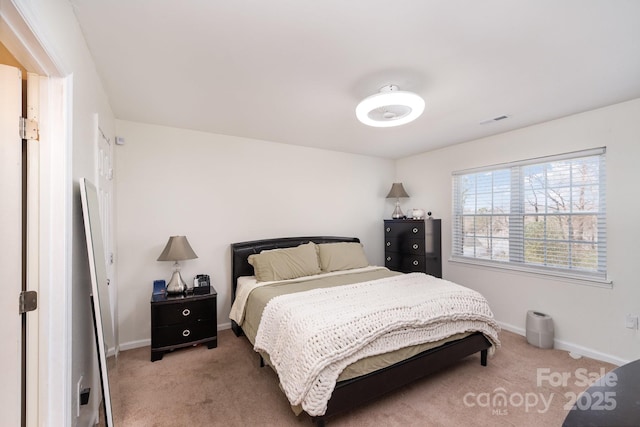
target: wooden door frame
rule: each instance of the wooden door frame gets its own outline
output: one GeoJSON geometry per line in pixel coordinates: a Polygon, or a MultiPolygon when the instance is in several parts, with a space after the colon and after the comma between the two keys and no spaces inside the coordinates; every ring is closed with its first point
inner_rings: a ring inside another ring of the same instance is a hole
{"type": "Polygon", "coordinates": [[[39,319],[38,354],[34,359],[37,364],[37,404],[28,401],[34,397],[27,398],[27,426],[46,425],[72,425],[71,396],[71,226],[72,179],[70,158],[71,136],[70,126],[72,78],[52,55],[38,35],[35,14],[24,5],[16,5],[12,0],[0,0],[0,40],[27,71],[42,76],[40,88],[40,148],[39,181],[40,193],[38,199],[40,226],[38,232],[39,319]]]}

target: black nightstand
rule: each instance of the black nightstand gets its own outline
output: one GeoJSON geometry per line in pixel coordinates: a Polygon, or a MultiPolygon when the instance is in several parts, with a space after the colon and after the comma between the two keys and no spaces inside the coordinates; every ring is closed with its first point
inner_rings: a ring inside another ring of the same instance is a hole
{"type": "Polygon", "coordinates": [[[207,344],[209,349],[217,347],[217,307],[216,303],[217,293],[212,286],[209,293],[200,295],[189,293],[185,295],[152,295],[151,304],[151,361],[161,360],[165,352],[171,351],[178,348],[199,344],[207,344]]]}

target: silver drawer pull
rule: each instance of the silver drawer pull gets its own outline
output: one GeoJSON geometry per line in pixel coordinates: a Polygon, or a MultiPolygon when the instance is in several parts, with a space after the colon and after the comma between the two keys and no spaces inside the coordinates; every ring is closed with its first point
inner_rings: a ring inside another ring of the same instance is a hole
{"type": "Polygon", "coordinates": [[[412,231],[414,234],[418,232],[418,228],[414,227],[412,230],[412,231]]]}
{"type": "Polygon", "coordinates": [[[419,261],[415,260],[413,262],[414,267],[415,265],[416,267],[419,263],[419,261]]]}
{"type": "Polygon", "coordinates": [[[390,227],[387,227],[386,230],[386,232],[390,232],[391,228],[390,230],[390,227]]]}
{"type": "Polygon", "coordinates": [[[414,244],[413,245],[413,249],[417,250],[419,247],[420,246],[416,243],[414,244]]]}
{"type": "Polygon", "coordinates": [[[184,337],[188,337],[190,334],[191,333],[190,330],[186,329],[182,332],[182,334],[184,337]]]}
{"type": "Polygon", "coordinates": [[[392,244],[390,242],[386,242],[386,246],[388,247],[392,244]]]}
{"type": "Polygon", "coordinates": [[[186,308],[182,311],[182,315],[186,317],[187,316],[189,316],[191,312],[190,311],[188,308],[186,308]]]}
{"type": "Polygon", "coordinates": [[[392,258],[390,256],[386,258],[387,261],[391,261],[392,258]]]}

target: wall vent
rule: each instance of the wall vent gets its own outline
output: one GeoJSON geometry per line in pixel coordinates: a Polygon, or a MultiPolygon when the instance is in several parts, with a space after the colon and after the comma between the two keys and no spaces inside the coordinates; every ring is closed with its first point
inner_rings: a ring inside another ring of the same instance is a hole
{"type": "Polygon", "coordinates": [[[497,122],[506,119],[510,117],[509,115],[502,115],[495,117],[481,121],[478,123],[482,125],[497,122]]]}

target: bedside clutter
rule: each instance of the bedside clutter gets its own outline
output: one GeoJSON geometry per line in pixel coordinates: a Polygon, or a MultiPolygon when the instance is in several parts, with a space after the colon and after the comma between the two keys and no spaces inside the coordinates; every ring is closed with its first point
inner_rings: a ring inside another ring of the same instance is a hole
{"type": "MultiPolygon", "coordinates": [[[[192,287],[186,286],[183,293],[172,294],[175,295],[186,295],[190,294],[199,295],[205,295],[210,293],[211,288],[210,283],[210,279],[209,275],[203,274],[197,274],[194,278],[192,287]]],[[[153,285],[153,295],[164,295],[168,293],[166,287],[167,286],[165,280],[154,280],[153,285]]]]}
{"type": "Polygon", "coordinates": [[[199,274],[194,279],[194,283],[192,291],[194,295],[199,295],[208,294],[210,291],[210,280],[209,275],[199,274]]]}
{"type": "MultiPolygon", "coordinates": [[[[195,287],[191,290],[190,291],[191,292],[195,295],[201,295],[208,294],[210,291],[211,287],[208,285],[206,286],[201,286],[195,287]]],[[[187,292],[188,294],[189,292],[189,291],[187,292]]]]}

